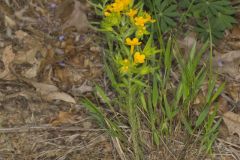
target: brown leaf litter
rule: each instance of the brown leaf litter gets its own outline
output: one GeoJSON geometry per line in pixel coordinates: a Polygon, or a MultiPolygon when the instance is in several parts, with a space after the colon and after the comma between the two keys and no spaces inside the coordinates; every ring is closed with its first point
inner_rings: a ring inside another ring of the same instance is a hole
{"type": "MultiPolygon", "coordinates": [[[[240,123],[239,119],[240,109],[240,80],[240,51],[240,29],[239,24],[235,26],[229,31],[228,31],[225,38],[215,46],[213,62],[213,69],[219,76],[220,83],[226,83],[225,89],[223,94],[222,92],[222,99],[219,103],[219,110],[221,110],[221,114],[220,114],[223,118],[223,122],[220,127],[220,137],[219,142],[227,144],[229,146],[229,150],[235,155],[239,155],[240,145],[240,123]]],[[[240,158],[239,156],[236,157],[240,158]]]]}
{"type": "Polygon", "coordinates": [[[223,118],[226,125],[227,126],[230,133],[230,134],[234,135],[232,134],[238,134],[236,135],[240,136],[240,115],[237,114],[229,111],[229,112],[224,113],[223,118]]]}
{"type": "Polygon", "coordinates": [[[20,1],[1,1],[0,6],[0,97],[0,159],[77,159],[94,159],[97,157],[101,159],[112,159],[116,154],[112,148],[112,145],[107,135],[92,122],[87,113],[81,105],[77,104],[82,95],[86,96],[91,92],[94,82],[100,81],[102,75],[101,52],[101,47],[98,46],[99,37],[93,30],[88,29],[88,18],[82,2],[73,0],[72,8],[64,4],[69,3],[69,0],[35,1],[20,1]],[[61,12],[65,10],[70,9],[71,12],[61,12]]]}
{"type": "Polygon", "coordinates": [[[87,6],[86,2],[85,4],[84,4],[79,1],[75,0],[67,0],[69,1],[64,1],[59,7],[57,11],[57,14],[60,18],[64,20],[62,27],[63,30],[70,27],[75,27],[79,32],[83,32],[87,31],[89,27],[89,23],[87,19],[87,17],[85,13],[87,6]],[[70,13],[70,16],[67,15],[70,13]]]}

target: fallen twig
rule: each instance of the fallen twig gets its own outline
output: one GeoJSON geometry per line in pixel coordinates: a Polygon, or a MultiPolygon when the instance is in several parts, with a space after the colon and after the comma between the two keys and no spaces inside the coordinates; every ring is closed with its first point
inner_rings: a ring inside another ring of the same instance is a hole
{"type": "Polygon", "coordinates": [[[17,133],[30,132],[34,132],[51,131],[56,131],[54,130],[58,131],[63,132],[75,131],[88,132],[92,132],[105,131],[105,129],[85,129],[81,127],[73,126],[56,127],[48,125],[43,125],[39,126],[24,126],[20,127],[6,128],[0,128],[0,133],[17,133]]]}

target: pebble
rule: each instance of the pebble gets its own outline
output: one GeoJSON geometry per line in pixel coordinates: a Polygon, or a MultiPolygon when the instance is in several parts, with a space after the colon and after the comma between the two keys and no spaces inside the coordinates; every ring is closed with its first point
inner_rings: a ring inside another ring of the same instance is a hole
{"type": "Polygon", "coordinates": [[[92,46],[91,48],[90,46],[90,51],[95,52],[101,52],[101,47],[97,46],[92,46]]]}
{"type": "Polygon", "coordinates": [[[59,55],[64,55],[64,50],[59,48],[55,48],[55,53],[59,55]]]}
{"type": "Polygon", "coordinates": [[[83,124],[83,128],[86,129],[90,129],[92,127],[92,123],[90,122],[84,122],[83,124]]]}
{"type": "Polygon", "coordinates": [[[4,42],[0,42],[0,48],[3,48],[5,46],[4,42]]]}

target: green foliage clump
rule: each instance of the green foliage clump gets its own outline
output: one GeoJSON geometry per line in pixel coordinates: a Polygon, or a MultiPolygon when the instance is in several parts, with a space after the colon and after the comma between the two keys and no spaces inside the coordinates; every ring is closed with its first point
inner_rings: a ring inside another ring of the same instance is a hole
{"type": "Polygon", "coordinates": [[[235,11],[231,4],[230,0],[177,0],[179,1],[173,0],[139,0],[144,2],[145,6],[154,14],[160,23],[159,24],[162,32],[164,33],[168,32],[175,27],[192,24],[194,26],[194,30],[198,32],[203,41],[209,38],[209,33],[211,33],[214,40],[221,38],[224,34],[224,30],[231,28],[234,23],[236,23],[234,16],[235,11]]]}

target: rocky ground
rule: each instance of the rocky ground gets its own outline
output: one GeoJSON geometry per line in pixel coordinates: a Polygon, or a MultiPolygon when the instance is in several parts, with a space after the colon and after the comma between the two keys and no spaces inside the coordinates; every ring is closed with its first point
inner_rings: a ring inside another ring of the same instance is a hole
{"type": "MultiPolygon", "coordinates": [[[[99,82],[104,85],[105,79],[102,68],[102,37],[88,25],[94,17],[94,12],[85,1],[71,0],[66,1],[60,0],[0,0],[0,159],[28,160],[37,159],[79,160],[96,159],[120,159],[114,148],[114,142],[104,131],[97,126],[81,104],[81,97],[92,97],[93,85],[99,82]]],[[[231,31],[227,31],[224,39],[215,46],[213,63],[214,69],[219,75],[219,84],[226,81],[226,89],[219,99],[220,105],[220,113],[225,118],[220,130],[220,135],[215,146],[219,159],[240,159],[240,80],[240,27],[238,23],[231,31]]],[[[193,36],[186,36],[184,40],[186,46],[197,38],[193,36]]],[[[158,159],[160,155],[154,151],[148,159],[158,159]]],[[[173,146],[181,146],[184,144],[174,141],[173,146]]],[[[202,103],[200,98],[197,103],[202,103]]]]}
{"type": "Polygon", "coordinates": [[[100,46],[101,38],[97,33],[88,27],[89,23],[88,19],[94,18],[93,12],[89,12],[89,7],[84,2],[76,1],[67,1],[55,0],[51,1],[17,0],[10,1],[6,0],[1,0],[0,5],[0,110],[0,159],[70,159],[113,159],[114,151],[109,137],[92,122],[85,110],[81,105],[80,101],[81,97],[86,96],[90,98],[93,84],[103,79],[101,58],[102,50],[100,46]]]}

